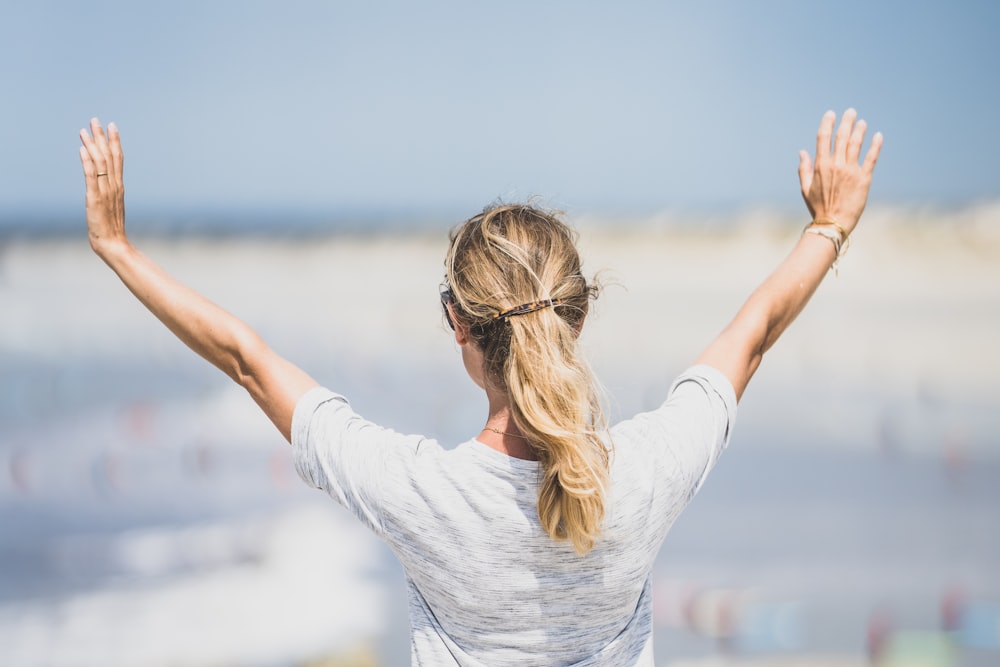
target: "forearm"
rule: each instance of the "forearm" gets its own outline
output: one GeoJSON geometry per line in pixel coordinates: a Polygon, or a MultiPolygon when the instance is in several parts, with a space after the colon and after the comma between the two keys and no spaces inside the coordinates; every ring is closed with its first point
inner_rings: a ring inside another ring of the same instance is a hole
{"type": "Polygon", "coordinates": [[[730,323],[699,357],[696,363],[708,364],[724,372],[733,384],[737,397],[741,397],[749,381],[761,363],[764,354],[778,339],[804,308],[827,273],[836,256],[833,245],[828,239],[812,234],[804,234],[790,253],[750,296],[730,323]]]}
{"type": "Polygon", "coordinates": [[[264,344],[251,328],[237,318],[172,277],[153,261],[126,241],[105,246],[95,245],[94,250],[100,256],[144,306],[187,346],[242,385],[247,386],[250,374],[250,362],[255,348],[263,348],[264,344]]]}
{"type": "Polygon", "coordinates": [[[836,257],[834,245],[830,240],[816,234],[803,234],[792,251],[771,275],[754,291],[738,314],[737,319],[744,317],[764,325],[755,341],[758,357],[763,355],[779,338],[805,307],[828,272],[836,257]]]}

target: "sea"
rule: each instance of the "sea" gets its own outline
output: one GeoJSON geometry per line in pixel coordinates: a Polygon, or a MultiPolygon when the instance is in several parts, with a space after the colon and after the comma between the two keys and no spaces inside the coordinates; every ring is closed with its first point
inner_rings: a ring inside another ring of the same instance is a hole
{"type": "MultiPolygon", "coordinates": [[[[88,250],[85,236],[65,221],[35,229],[8,225],[0,236],[0,661],[3,667],[390,665],[409,664],[405,579],[392,554],[327,497],[298,480],[286,444],[241,390],[166,335],[88,250]]],[[[881,652],[909,650],[952,665],[1000,665],[1000,442],[1000,396],[961,400],[930,392],[901,396],[879,386],[857,387],[836,399],[836,416],[828,413],[829,375],[802,373],[791,384],[771,383],[747,395],[729,448],[696,498],[668,535],[654,570],[656,652],[658,665],[691,660],[843,657],[864,663],[881,652]]],[[[465,376],[436,308],[436,283],[428,284],[428,330],[444,342],[422,357],[391,349],[383,356],[301,332],[318,305],[274,286],[290,311],[263,326],[303,368],[349,397],[360,413],[382,424],[456,443],[468,438],[482,412],[481,398],[465,376]]],[[[144,230],[174,271],[232,285],[246,278],[203,265],[216,248],[246,258],[246,277],[263,255],[280,268],[308,264],[317,244],[370,235],[375,249],[436,234],[442,254],[448,224],[397,221],[372,228],[355,215],[349,223],[305,219],[280,229],[261,223],[243,229],[227,216],[215,223],[173,223],[167,214],[144,230]]],[[[646,362],[600,367],[617,417],[654,406],[670,378],[635,378],[646,362]]],[[[356,302],[378,301],[383,284],[344,285],[353,298],[324,305],[349,322],[356,302]]]]}

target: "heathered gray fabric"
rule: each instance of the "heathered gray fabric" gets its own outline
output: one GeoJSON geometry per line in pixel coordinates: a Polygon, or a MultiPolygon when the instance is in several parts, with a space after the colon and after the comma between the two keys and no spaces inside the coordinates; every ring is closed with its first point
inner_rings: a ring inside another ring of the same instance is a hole
{"type": "Polygon", "coordinates": [[[448,450],[433,440],[393,432],[356,416],[344,398],[320,387],[309,392],[295,407],[292,435],[297,470],[305,482],[328,493],[387,542],[402,563],[408,580],[413,665],[478,667],[516,665],[653,666],[650,569],[668,529],[699,488],[728,441],[737,406],[732,386],[719,371],[696,365],[678,378],[661,407],[615,425],[610,432],[614,446],[609,497],[602,537],[592,551],[581,558],[567,542],[555,542],[541,529],[536,512],[539,464],[506,456],[473,439],[448,450]]]}

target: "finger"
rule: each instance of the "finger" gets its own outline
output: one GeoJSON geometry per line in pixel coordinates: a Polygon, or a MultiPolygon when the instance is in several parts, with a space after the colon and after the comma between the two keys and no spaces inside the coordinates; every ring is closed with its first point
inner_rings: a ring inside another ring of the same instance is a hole
{"type": "Polygon", "coordinates": [[[103,127],[98,118],[91,118],[91,130],[95,143],[104,155],[107,162],[110,166],[111,160],[111,156],[109,144],[103,127]]]}
{"type": "Polygon", "coordinates": [[[833,149],[835,161],[839,163],[844,163],[847,159],[847,146],[850,137],[853,130],[857,113],[853,108],[849,108],[843,114],[836,134],[834,147],[833,149]]]}
{"type": "Polygon", "coordinates": [[[95,141],[86,130],[81,130],[80,134],[81,140],[89,155],[96,169],[95,174],[98,178],[107,173],[108,166],[104,154],[97,145],[95,141]]]}
{"type": "Polygon", "coordinates": [[[813,166],[812,161],[807,151],[801,150],[799,154],[800,160],[798,171],[802,192],[804,196],[809,192],[813,176],[813,166]]]}
{"type": "Polygon", "coordinates": [[[867,127],[865,120],[858,120],[853,129],[847,144],[846,157],[847,163],[855,166],[858,162],[867,127]]]}
{"type": "Polygon", "coordinates": [[[88,192],[96,191],[97,185],[97,178],[96,176],[97,170],[91,157],[85,146],[79,148],[80,157],[83,168],[86,188],[88,192]]]}
{"type": "Polygon", "coordinates": [[[106,174],[110,182],[111,175],[109,170],[113,168],[110,148],[103,128],[97,118],[91,119],[91,131],[97,148],[103,156],[104,166],[98,173],[99,178],[106,174]]]}
{"type": "Polygon", "coordinates": [[[111,167],[111,176],[120,187],[123,183],[123,152],[120,139],[120,134],[116,125],[113,122],[108,125],[108,131],[112,166],[111,167]]]}
{"type": "Polygon", "coordinates": [[[830,156],[831,148],[831,140],[836,114],[832,110],[826,112],[821,121],[817,135],[816,161],[821,161],[830,156]]]}
{"type": "Polygon", "coordinates": [[[876,132],[872,139],[872,141],[863,163],[862,167],[864,171],[870,175],[874,169],[883,144],[883,136],[881,132],[876,132]]]}

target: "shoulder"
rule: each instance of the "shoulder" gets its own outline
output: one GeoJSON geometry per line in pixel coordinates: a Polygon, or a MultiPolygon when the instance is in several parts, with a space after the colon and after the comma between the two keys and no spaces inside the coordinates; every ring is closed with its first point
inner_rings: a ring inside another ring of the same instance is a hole
{"type": "Polygon", "coordinates": [[[612,436],[616,443],[620,440],[631,441],[635,440],[646,441],[659,439],[693,429],[699,431],[709,428],[722,431],[723,440],[727,442],[731,428],[736,416],[737,402],[733,386],[724,374],[711,366],[697,365],[689,368],[675,379],[664,401],[656,409],[637,414],[632,418],[621,422],[612,429],[612,436]]]}
{"type": "Polygon", "coordinates": [[[732,385],[720,371],[709,366],[693,366],[676,378],[663,403],[655,409],[638,415],[615,426],[610,434],[614,443],[616,472],[622,476],[635,475],[644,478],[652,477],[659,481],[676,480],[692,494],[701,484],[729,442],[736,415],[736,396],[732,385]]]}
{"type": "Polygon", "coordinates": [[[374,483],[394,475],[406,478],[412,468],[430,463],[438,458],[444,451],[436,441],[419,435],[401,433],[370,421],[356,413],[346,398],[325,388],[317,387],[307,392],[298,402],[293,413],[291,440],[295,458],[301,475],[314,486],[323,486],[316,477],[341,477],[345,485],[367,477],[374,483]]]}
{"type": "Polygon", "coordinates": [[[442,450],[435,441],[420,435],[407,435],[370,421],[355,412],[349,401],[343,396],[323,387],[315,387],[302,396],[297,403],[293,414],[292,427],[292,444],[296,447],[304,447],[321,440],[345,444],[351,441],[364,441],[369,447],[382,443],[405,446],[409,445],[414,452],[429,453],[442,450]]]}

